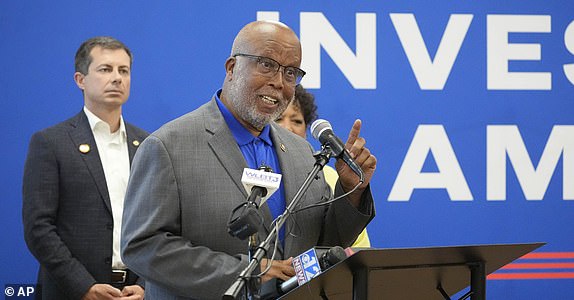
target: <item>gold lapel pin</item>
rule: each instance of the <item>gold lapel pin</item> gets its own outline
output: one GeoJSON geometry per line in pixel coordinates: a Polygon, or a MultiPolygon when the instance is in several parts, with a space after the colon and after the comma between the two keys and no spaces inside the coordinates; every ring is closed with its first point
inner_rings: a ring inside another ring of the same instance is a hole
{"type": "Polygon", "coordinates": [[[138,145],[139,147],[140,143],[138,140],[134,140],[132,143],[133,145],[137,147],[138,145]]]}
{"type": "Polygon", "coordinates": [[[79,151],[84,154],[88,153],[90,150],[90,146],[87,144],[83,144],[79,145],[79,151]]]}
{"type": "Polygon", "coordinates": [[[286,147],[282,142],[280,145],[280,149],[284,152],[286,152],[286,147]]]}

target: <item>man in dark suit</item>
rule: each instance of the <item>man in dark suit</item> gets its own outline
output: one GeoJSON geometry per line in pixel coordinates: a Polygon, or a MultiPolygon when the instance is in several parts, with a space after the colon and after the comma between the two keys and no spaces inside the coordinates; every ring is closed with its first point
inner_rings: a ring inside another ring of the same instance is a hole
{"type": "MultiPolygon", "coordinates": [[[[283,174],[280,188],[259,208],[264,218],[265,231],[269,230],[271,222],[290,202],[314,164],[311,146],[302,138],[282,128],[273,122],[293,99],[295,88],[305,73],[299,68],[301,61],[301,49],[299,41],[294,32],[283,24],[275,22],[253,22],[244,27],[235,38],[230,56],[225,63],[226,76],[222,89],[216,92],[212,100],[197,109],[165,125],[146,139],[134,159],[131,178],[126,197],[122,235],[122,255],[126,264],[146,280],[146,299],[218,299],[248,264],[248,243],[229,236],[226,224],[232,209],[245,202],[248,192],[242,187],[241,178],[243,167],[256,168],[263,164],[272,166],[274,172],[283,174]]],[[[279,234],[277,260],[270,264],[271,252],[261,263],[261,269],[271,266],[261,281],[273,278],[287,279],[295,274],[289,259],[316,245],[349,247],[375,214],[369,183],[376,166],[376,159],[365,146],[365,140],[359,136],[361,124],[357,121],[351,130],[346,146],[364,171],[366,180],[355,192],[329,205],[319,206],[294,213],[284,232],[279,234]]],[[[331,198],[331,192],[321,173],[305,194],[298,208],[324,202],[331,198]]],[[[335,190],[337,197],[359,184],[359,179],[343,162],[338,162],[339,180],[335,190]]],[[[266,237],[263,231],[259,239],[266,237]]]]}
{"type": "Polygon", "coordinates": [[[70,119],[36,133],[32,136],[25,166],[23,184],[23,219],[25,240],[30,250],[40,263],[38,278],[43,299],[143,299],[143,280],[125,267],[119,255],[120,232],[124,197],[129,175],[131,161],[139,145],[147,135],[145,131],[125,122],[122,117],[122,106],[129,98],[132,54],[124,44],[110,37],[95,37],[84,42],[76,52],[74,80],[83,93],[84,107],[82,111],[70,119]]]}

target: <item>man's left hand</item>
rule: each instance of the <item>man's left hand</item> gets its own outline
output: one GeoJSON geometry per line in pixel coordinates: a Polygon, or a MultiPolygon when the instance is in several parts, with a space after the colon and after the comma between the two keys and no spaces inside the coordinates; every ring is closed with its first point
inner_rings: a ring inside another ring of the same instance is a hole
{"type": "MultiPolygon", "coordinates": [[[[348,138],[345,144],[345,147],[353,159],[361,168],[364,174],[364,182],[358,187],[356,191],[348,196],[354,206],[358,207],[360,203],[361,195],[368,185],[373,175],[376,168],[377,158],[373,155],[372,155],[369,149],[365,147],[366,141],[364,138],[359,136],[362,125],[361,120],[356,119],[350,131],[348,138]]],[[[340,183],[344,191],[347,192],[353,189],[359,182],[359,178],[347,165],[343,160],[338,159],[335,165],[339,178],[340,183]]]]}
{"type": "Polygon", "coordinates": [[[129,286],[125,286],[122,290],[122,297],[119,299],[126,300],[139,300],[144,299],[144,290],[141,286],[137,285],[131,285],[129,286]]]}

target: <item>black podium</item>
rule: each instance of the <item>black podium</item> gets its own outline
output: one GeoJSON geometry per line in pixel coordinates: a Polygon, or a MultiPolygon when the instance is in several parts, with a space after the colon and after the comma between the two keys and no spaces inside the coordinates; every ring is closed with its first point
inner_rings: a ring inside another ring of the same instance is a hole
{"type": "Polygon", "coordinates": [[[546,243],[530,243],[528,244],[505,244],[420,248],[386,249],[364,249],[360,250],[305,284],[296,288],[279,299],[285,300],[294,299],[298,300],[305,299],[356,299],[360,300],[381,299],[399,300],[404,299],[444,300],[470,285],[469,296],[471,300],[486,300],[486,275],[491,273],[520,257],[540,247],[546,243]]]}

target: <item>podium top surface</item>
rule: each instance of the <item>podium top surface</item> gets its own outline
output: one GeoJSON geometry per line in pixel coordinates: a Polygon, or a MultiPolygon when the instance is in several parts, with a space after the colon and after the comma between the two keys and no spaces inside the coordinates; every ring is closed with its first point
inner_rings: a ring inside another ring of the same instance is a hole
{"type": "Polygon", "coordinates": [[[484,263],[487,275],[491,273],[505,265],[540,247],[546,243],[530,243],[526,244],[507,244],[409,248],[377,249],[372,248],[362,249],[318,276],[306,284],[295,289],[281,299],[325,299],[320,295],[324,295],[329,299],[353,299],[353,272],[360,270],[368,270],[367,282],[369,299],[406,299],[445,300],[436,288],[440,284],[449,295],[453,295],[470,285],[470,266],[477,263],[484,263]]]}

